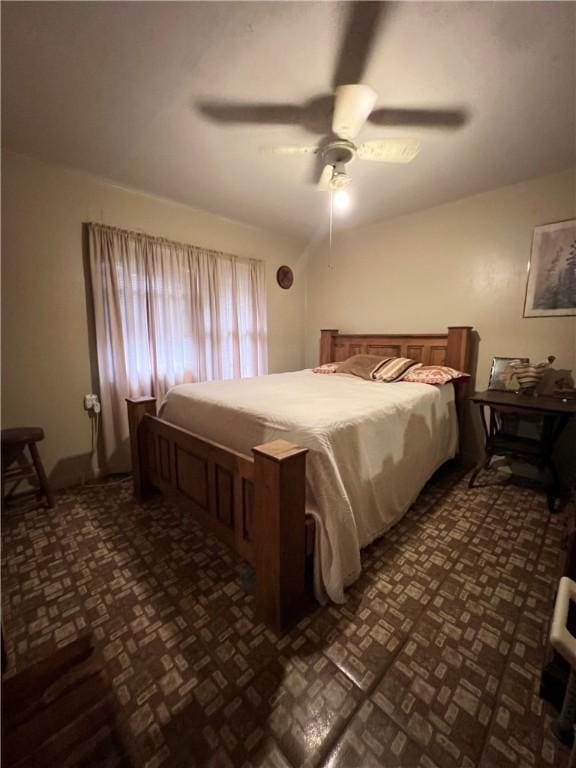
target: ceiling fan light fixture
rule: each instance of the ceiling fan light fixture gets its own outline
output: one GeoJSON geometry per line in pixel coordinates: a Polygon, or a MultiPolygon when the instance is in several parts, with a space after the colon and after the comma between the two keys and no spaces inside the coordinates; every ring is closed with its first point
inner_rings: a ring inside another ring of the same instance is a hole
{"type": "Polygon", "coordinates": [[[344,190],[350,183],[351,179],[349,175],[344,171],[334,170],[331,180],[330,185],[331,189],[335,191],[344,190]]]}
{"type": "Polygon", "coordinates": [[[350,195],[348,189],[340,188],[334,192],[334,207],[340,211],[346,211],[350,206],[350,195]]]}

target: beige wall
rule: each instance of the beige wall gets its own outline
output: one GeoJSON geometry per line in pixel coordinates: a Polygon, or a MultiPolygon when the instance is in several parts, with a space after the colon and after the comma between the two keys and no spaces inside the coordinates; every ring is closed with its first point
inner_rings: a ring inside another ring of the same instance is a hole
{"type": "Polygon", "coordinates": [[[237,254],[267,260],[270,372],[302,368],[302,348],[304,285],[296,263],[301,249],[298,241],[246,226],[155,197],[129,191],[97,179],[5,151],[2,170],[2,426],[41,424],[47,436],[40,450],[56,486],[78,481],[90,465],[90,423],[81,403],[84,394],[92,391],[82,245],[82,222],[95,221],[237,254]],[[295,267],[295,285],[285,292],[275,284],[276,267],[285,263],[295,267]]]}
{"type": "MultiPolygon", "coordinates": [[[[522,318],[527,268],[533,229],[536,225],[571,218],[576,214],[575,173],[571,171],[514,185],[417,213],[357,229],[335,231],[332,253],[324,242],[309,256],[307,274],[306,360],[309,365],[317,361],[319,332],[323,326],[350,332],[440,332],[449,325],[472,325],[480,335],[476,387],[486,388],[492,356],[527,356],[536,361],[554,353],[558,364],[576,369],[576,317],[522,318]]],[[[356,204],[362,205],[359,192],[356,204]]]]}

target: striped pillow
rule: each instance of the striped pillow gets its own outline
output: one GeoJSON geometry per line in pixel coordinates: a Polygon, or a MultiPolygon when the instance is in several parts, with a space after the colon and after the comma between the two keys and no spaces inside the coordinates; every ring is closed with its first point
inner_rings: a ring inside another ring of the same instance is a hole
{"type": "Polygon", "coordinates": [[[387,383],[396,381],[401,379],[406,375],[408,371],[412,370],[422,365],[415,360],[399,357],[392,358],[385,359],[371,372],[371,378],[375,381],[387,383]]]}
{"type": "Polygon", "coordinates": [[[512,362],[508,365],[513,371],[518,382],[521,390],[525,390],[533,388],[539,383],[543,376],[545,371],[551,365],[547,360],[539,363],[525,363],[519,362],[512,362]]]}

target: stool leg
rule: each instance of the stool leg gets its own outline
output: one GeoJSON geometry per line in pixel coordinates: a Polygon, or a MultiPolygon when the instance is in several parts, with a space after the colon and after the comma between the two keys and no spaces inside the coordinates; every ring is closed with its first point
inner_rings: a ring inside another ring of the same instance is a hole
{"type": "Polygon", "coordinates": [[[42,462],[35,443],[29,443],[28,446],[37,475],[41,487],[47,499],[49,508],[54,506],[54,498],[44,470],[42,462]]]}

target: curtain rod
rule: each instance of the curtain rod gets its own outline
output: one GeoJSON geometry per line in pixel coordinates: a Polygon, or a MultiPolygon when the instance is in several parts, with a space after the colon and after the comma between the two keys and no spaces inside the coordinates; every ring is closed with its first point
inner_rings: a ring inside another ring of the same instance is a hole
{"type": "Polygon", "coordinates": [[[181,242],[135,230],[128,230],[95,222],[86,222],[85,225],[89,228],[104,230],[128,236],[134,238],[139,238],[166,245],[187,249],[194,249],[208,253],[218,257],[223,257],[257,263],[265,263],[264,259],[257,259],[250,257],[242,256],[204,247],[181,242]]]}

